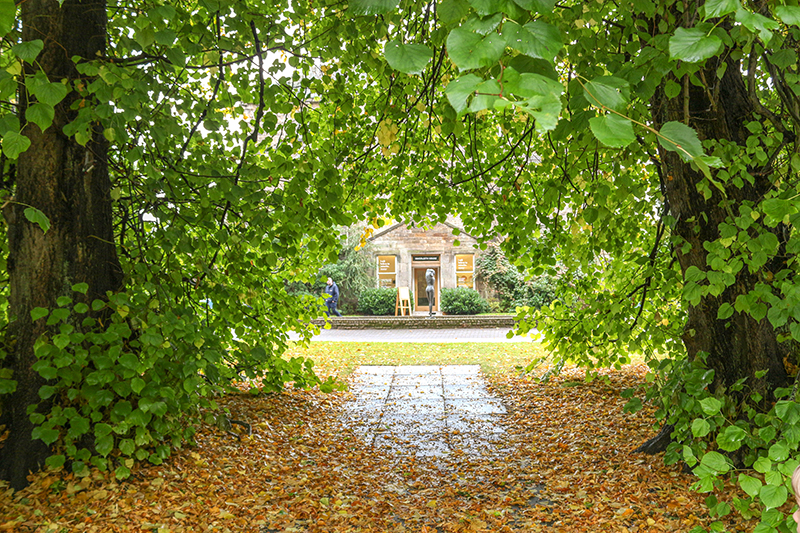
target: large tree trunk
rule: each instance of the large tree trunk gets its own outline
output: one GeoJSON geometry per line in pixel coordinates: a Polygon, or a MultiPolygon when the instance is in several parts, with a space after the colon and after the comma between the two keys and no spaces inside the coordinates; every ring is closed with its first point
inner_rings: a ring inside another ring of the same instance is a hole
{"type": "MultiPolygon", "coordinates": [[[[62,127],[77,117],[77,111],[69,108],[82,97],[73,91],[56,107],[54,124],[44,132],[30,122],[22,131],[31,141],[30,148],[18,158],[15,203],[4,212],[9,228],[10,322],[7,345],[12,346],[6,366],[12,367],[17,385],[16,392],[3,400],[2,420],[10,429],[9,437],[0,451],[0,476],[16,488],[26,486],[28,473],[40,469],[50,452],[43,442],[31,439],[32,425],[26,412],[29,405],[39,403],[38,390],[46,381],[30,367],[36,360],[33,350],[35,340],[48,329],[42,319],[32,323],[30,311],[36,307],[54,309],[59,295],[90,302],[122,287],[122,273],[113,240],[111,202],[107,160],[108,144],[97,126],[85,148],[63,134],[62,127]],[[22,216],[26,204],[44,212],[53,226],[46,233],[22,216]],[[89,283],[89,292],[84,298],[70,287],[81,282],[89,283]]],[[[25,64],[25,74],[32,74],[42,68],[51,81],[68,80],[71,88],[74,81],[82,78],[74,67],[73,56],[94,60],[105,51],[107,13],[105,0],[66,0],[61,7],[57,0],[27,0],[21,4],[24,42],[41,38],[45,45],[35,64],[25,64]]],[[[26,106],[36,100],[22,93],[20,115],[23,125],[26,106]]],[[[40,405],[40,412],[46,412],[48,405],[40,405]]]]}
{"type": "MultiPolygon", "coordinates": [[[[718,320],[718,311],[725,302],[733,306],[738,296],[750,293],[765,276],[785,268],[782,257],[776,257],[759,272],[750,273],[746,265],[737,275],[735,283],[718,296],[706,295],[698,305],[689,308],[683,338],[689,358],[696,358],[702,351],[707,354],[707,366],[716,373],[709,389],[713,392],[724,386],[727,391],[738,379],[747,378],[748,392],[759,392],[767,402],[773,398],[772,390],[787,384],[788,377],[782,361],[789,348],[777,342],[777,332],[766,318],[756,322],[749,314],[736,312],[726,320],[718,320]],[[756,372],[766,370],[764,377],[757,377],[756,372]]],[[[676,154],[661,149],[663,186],[671,214],[676,220],[673,233],[683,241],[676,243],[675,252],[683,274],[692,266],[709,272],[708,253],[703,244],[720,238],[718,226],[728,218],[728,208],[738,216],[740,205],[747,201],[757,204],[771,185],[769,168],[751,169],[754,181],[741,187],[727,183],[725,196],[711,186],[713,194],[707,201],[696,187],[703,179],[703,173],[694,170],[676,154]]],[[[727,58],[727,69],[721,81],[716,79],[716,70],[721,59],[710,59],[704,70],[705,79],[719,83],[708,90],[677,79],[685,89],[676,98],[668,99],[662,90],[657,90],[651,101],[652,114],[656,130],[669,120],[687,123],[697,131],[700,139],[726,140],[743,147],[749,134],[744,123],[754,119],[754,103],[750,100],[738,61],[727,58]]],[[[773,230],[781,243],[785,243],[784,228],[780,225],[773,230]]],[[[649,442],[645,448],[659,449],[663,443],[649,442]]],[[[661,441],[669,435],[660,435],[661,441]]]]}

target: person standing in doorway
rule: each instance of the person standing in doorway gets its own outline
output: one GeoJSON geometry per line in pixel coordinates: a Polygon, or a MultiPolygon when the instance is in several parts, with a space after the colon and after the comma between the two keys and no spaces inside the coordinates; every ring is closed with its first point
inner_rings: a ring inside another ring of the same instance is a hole
{"type": "Polygon", "coordinates": [[[326,305],[329,310],[325,312],[327,316],[331,316],[331,314],[341,317],[341,313],[337,309],[337,305],[339,297],[339,289],[336,283],[332,280],[329,276],[327,279],[327,285],[324,291],[331,296],[326,300],[326,305]]]}

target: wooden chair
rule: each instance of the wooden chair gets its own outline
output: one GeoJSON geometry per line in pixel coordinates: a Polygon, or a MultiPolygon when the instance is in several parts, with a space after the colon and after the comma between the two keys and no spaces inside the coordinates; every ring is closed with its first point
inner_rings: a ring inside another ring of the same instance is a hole
{"type": "Polygon", "coordinates": [[[398,316],[398,311],[401,316],[411,315],[410,296],[408,287],[399,287],[398,290],[397,295],[395,312],[395,316],[398,316]]]}

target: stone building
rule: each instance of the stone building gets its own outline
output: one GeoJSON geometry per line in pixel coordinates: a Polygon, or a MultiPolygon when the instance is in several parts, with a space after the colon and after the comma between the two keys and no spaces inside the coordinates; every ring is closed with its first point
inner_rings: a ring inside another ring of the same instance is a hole
{"type": "Polygon", "coordinates": [[[475,261],[480,251],[475,245],[478,241],[459,227],[457,219],[449,219],[443,223],[439,223],[428,229],[397,223],[379,229],[368,239],[374,267],[373,273],[378,287],[409,287],[413,293],[415,309],[428,308],[425,273],[429,268],[435,271],[436,281],[433,311],[439,311],[440,290],[444,288],[467,287],[481,291],[475,279],[475,261]],[[458,236],[454,235],[453,230],[458,230],[458,236]]]}

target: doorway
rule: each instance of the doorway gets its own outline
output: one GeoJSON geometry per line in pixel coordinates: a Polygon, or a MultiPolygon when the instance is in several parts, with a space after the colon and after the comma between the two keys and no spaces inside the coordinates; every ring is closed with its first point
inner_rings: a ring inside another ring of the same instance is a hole
{"type": "Polygon", "coordinates": [[[423,311],[427,312],[429,308],[429,304],[426,291],[427,283],[425,277],[427,271],[429,267],[435,271],[435,291],[434,304],[432,308],[433,311],[439,311],[439,305],[440,267],[427,266],[423,268],[414,268],[414,287],[415,311],[423,311]]]}

